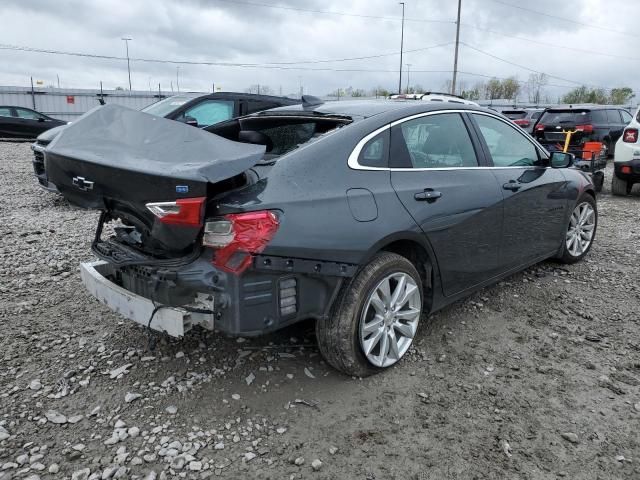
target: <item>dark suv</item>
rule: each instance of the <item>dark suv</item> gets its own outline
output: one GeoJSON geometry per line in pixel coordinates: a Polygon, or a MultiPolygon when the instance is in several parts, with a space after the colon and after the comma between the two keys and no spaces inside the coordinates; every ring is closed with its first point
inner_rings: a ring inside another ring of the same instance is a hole
{"type": "Polygon", "coordinates": [[[564,132],[569,131],[574,131],[570,141],[569,151],[581,159],[583,147],[586,142],[601,142],[606,146],[608,156],[613,156],[615,144],[621,135],[626,125],[631,121],[632,117],[630,113],[621,107],[593,105],[583,106],[569,106],[552,107],[544,111],[534,128],[533,136],[550,151],[562,150],[566,136],[564,132]]]}

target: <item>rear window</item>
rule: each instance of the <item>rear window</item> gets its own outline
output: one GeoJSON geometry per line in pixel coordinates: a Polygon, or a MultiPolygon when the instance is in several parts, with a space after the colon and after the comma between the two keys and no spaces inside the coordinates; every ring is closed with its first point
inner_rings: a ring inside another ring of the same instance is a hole
{"type": "Polygon", "coordinates": [[[552,110],[544,113],[540,121],[543,125],[566,124],[582,124],[591,122],[590,112],[585,110],[581,111],[573,110],[552,110]]]}
{"type": "Polygon", "coordinates": [[[511,120],[521,119],[526,118],[527,113],[525,112],[527,111],[502,111],[503,115],[504,115],[511,120]]]}

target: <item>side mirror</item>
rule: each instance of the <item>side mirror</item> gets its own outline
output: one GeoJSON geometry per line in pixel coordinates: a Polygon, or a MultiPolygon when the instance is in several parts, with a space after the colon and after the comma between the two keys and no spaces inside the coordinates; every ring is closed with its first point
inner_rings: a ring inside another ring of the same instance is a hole
{"type": "Polygon", "coordinates": [[[570,166],[574,163],[575,155],[569,153],[559,152],[552,152],[551,154],[550,163],[552,168],[565,168],[570,166]]]}
{"type": "Polygon", "coordinates": [[[43,117],[38,117],[37,121],[40,122],[45,122],[46,119],[43,117]]]}
{"type": "Polygon", "coordinates": [[[184,116],[183,118],[183,122],[191,126],[198,127],[198,122],[196,118],[189,116],[184,116]]]}

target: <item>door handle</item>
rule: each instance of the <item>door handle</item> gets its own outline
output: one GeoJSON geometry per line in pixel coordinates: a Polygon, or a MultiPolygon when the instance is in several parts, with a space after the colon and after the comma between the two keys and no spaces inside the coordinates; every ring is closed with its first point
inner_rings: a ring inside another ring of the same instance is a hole
{"type": "Polygon", "coordinates": [[[504,184],[503,185],[503,189],[513,191],[518,191],[522,186],[520,183],[515,180],[510,180],[510,181],[504,184]]]}
{"type": "Polygon", "coordinates": [[[442,196],[442,193],[434,190],[430,188],[426,188],[423,192],[416,193],[413,198],[417,201],[426,201],[432,203],[442,196]]]}

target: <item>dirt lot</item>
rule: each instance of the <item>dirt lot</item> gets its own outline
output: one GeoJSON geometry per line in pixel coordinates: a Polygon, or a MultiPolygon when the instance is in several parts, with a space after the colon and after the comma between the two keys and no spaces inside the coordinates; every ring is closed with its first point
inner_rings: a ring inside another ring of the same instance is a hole
{"type": "Polygon", "coordinates": [[[411,356],[387,373],[366,379],[347,378],[328,367],[318,354],[310,323],[258,339],[231,339],[215,333],[193,333],[182,341],[162,339],[154,351],[147,350],[148,333],[108,310],[85,293],[79,279],[78,262],[91,258],[89,246],[98,215],[72,208],[59,197],[40,191],[32,177],[29,144],[0,144],[0,479],[174,478],[351,479],[640,479],[640,196],[614,198],[606,191],[599,197],[600,225],[594,248],[584,263],[569,267],[551,263],[541,264],[424,320],[411,356]]]}

